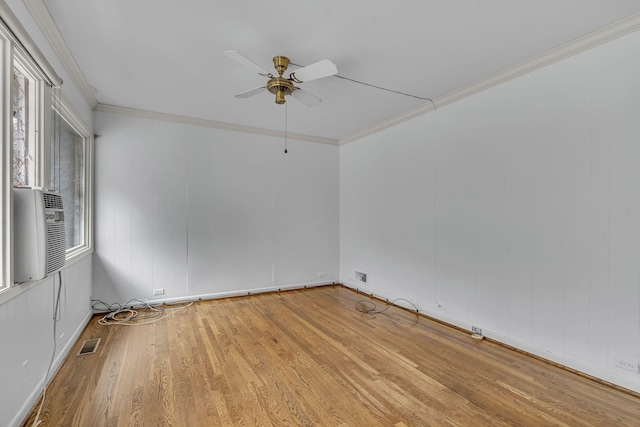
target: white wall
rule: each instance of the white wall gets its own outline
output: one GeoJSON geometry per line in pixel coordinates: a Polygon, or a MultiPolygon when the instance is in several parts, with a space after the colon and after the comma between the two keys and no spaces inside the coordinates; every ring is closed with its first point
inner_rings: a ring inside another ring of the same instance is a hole
{"type": "MultiPolygon", "coordinates": [[[[0,388],[0,426],[18,426],[28,414],[42,390],[44,378],[53,350],[53,315],[59,282],[57,274],[34,287],[5,303],[0,305],[0,376],[2,384],[0,388]]],[[[92,261],[89,256],[62,270],[62,285],[56,334],[57,338],[55,357],[52,372],[61,364],[92,315],[90,303],[92,261]]]]}
{"type": "MultiPolygon", "coordinates": [[[[54,288],[59,284],[57,275],[34,286],[10,300],[0,303],[0,426],[18,426],[26,416],[41,393],[45,374],[53,351],[53,336],[54,288]]],[[[62,271],[62,286],[60,313],[57,329],[57,347],[53,368],[53,372],[63,360],[92,314],[90,305],[92,266],[92,258],[88,256],[62,271]]],[[[87,124],[92,127],[92,109],[84,100],[59,60],[25,7],[21,0],[7,0],[6,2],[63,80],[62,94],[73,106],[87,124]]]]}
{"type": "Polygon", "coordinates": [[[640,33],[634,33],[361,140],[340,147],[341,281],[384,297],[412,299],[421,310],[462,327],[480,326],[486,335],[640,392],[640,376],[614,366],[617,356],[637,363],[640,357],[640,88],[640,33]],[[354,270],[368,273],[367,284],[354,281],[354,270]]]}
{"type": "Polygon", "coordinates": [[[96,116],[96,205],[96,252],[94,260],[94,297],[109,303],[126,301],[131,298],[167,299],[198,296],[217,296],[290,286],[337,281],[339,264],[339,202],[339,147],[314,143],[289,141],[289,153],[284,155],[282,139],[110,113],[98,112],[96,116]],[[153,297],[153,289],[165,289],[164,296],[153,297]]]}

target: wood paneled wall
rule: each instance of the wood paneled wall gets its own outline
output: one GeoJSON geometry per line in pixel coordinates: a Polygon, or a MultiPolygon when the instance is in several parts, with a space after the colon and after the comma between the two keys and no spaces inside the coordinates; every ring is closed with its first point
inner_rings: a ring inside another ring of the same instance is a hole
{"type": "Polygon", "coordinates": [[[341,279],[349,285],[391,298],[406,297],[434,316],[466,328],[477,326],[496,339],[630,388],[640,391],[640,375],[618,367],[615,360],[640,361],[640,148],[640,106],[638,95],[640,33],[634,33],[379,133],[341,147],[341,279]],[[355,270],[369,274],[367,284],[355,281],[355,270]]]}
{"type": "Polygon", "coordinates": [[[94,280],[94,296],[107,302],[124,302],[131,298],[176,298],[199,295],[212,296],[307,284],[332,282],[338,279],[338,186],[338,146],[289,140],[289,153],[284,155],[282,139],[102,112],[97,112],[96,126],[99,137],[96,141],[96,245],[94,280]],[[164,295],[153,297],[153,289],[164,289],[164,295]]]}

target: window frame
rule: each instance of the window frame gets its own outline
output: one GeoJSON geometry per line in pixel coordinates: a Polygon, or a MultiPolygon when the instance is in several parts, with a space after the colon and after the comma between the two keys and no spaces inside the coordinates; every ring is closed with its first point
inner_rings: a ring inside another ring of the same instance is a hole
{"type": "Polygon", "coordinates": [[[30,124],[28,131],[28,140],[31,144],[32,166],[29,171],[33,174],[30,180],[31,187],[38,187],[49,188],[49,182],[48,173],[50,168],[46,161],[50,149],[47,141],[50,134],[50,125],[47,124],[47,118],[50,117],[49,107],[51,104],[51,88],[46,84],[41,72],[26,58],[21,53],[14,50],[13,55],[13,66],[11,69],[11,77],[13,77],[13,69],[16,68],[30,81],[29,99],[28,101],[30,124]]]}
{"type": "Polygon", "coordinates": [[[83,244],[67,250],[65,266],[69,266],[94,252],[93,225],[93,194],[94,136],[91,127],[85,123],[81,116],[59,90],[51,87],[49,79],[24,49],[16,43],[15,37],[0,23],[0,55],[2,59],[0,67],[0,131],[3,142],[0,152],[0,162],[2,169],[0,176],[0,209],[2,216],[0,231],[0,305],[6,302],[42,282],[38,281],[22,283],[13,282],[13,174],[13,130],[11,89],[14,65],[19,64],[19,68],[26,71],[35,81],[32,102],[35,102],[35,113],[32,119],[36,136],[33,141],[34,175],[30,185],[34,187],[51,188],[51,174],[52,120],[54,108],[60,116],[83,140],[83,171],[84,199],[83,244]],[[54,95],[58,98],[53,101],[54,95]]]}
{"type": "MultiPolygon", "coordinates": [[[[93,152],[94,138],[89,128],[79,115],[64,96],[60,95],[59,102],[54,103],[49,110],[54,111],[59,114],[60,120],[64,120],[68,126],[82,138],[83,150],[83,181],[84,191],[83,210],[84,214],[83,229],[83,242],[82,244],[66,250],[66,265],[72,264],[86,255],[93,252],[93,213],[92,209],[93,203],[93,184],[92,180],[93,172],[93,152]]],[[[50,154],[51,144],[51,138],[49,138],[48,146],[50,154]]],[[[45,162],[50,164],[50,156],[45,162]]],[[[50,181],[50,173],[48,176],[50,181]]]]}
{"type": "Polygon", "coordinates": [[[0,267],[0,292],[11,289],[13,282],[12,224],[13,148],[12,140],[13,126],[11,114],[12,100],[11,93],[13,62],[13,52],[12,41],[4,32],[0,30],[0,54],[2,58],[0,69],[0,84],[3,88],[0,92],[0,123],[1,137],[3,142],[0,154],[1,172],[0,177],[0,209],[2,216],[0,232],[0,258],[2,259],[0,267]]]}

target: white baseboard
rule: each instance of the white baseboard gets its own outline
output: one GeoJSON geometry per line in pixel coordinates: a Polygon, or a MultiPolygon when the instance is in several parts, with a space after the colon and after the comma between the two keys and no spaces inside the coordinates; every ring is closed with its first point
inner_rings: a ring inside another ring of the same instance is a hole
{"type": "MultiPolygon", "coordinates": [[[[560,354],[554,353],[539,347],[522,342],[494,331],[488,330],[483,327],[482,330],[485,337],[497,342],[501,343],[541,358],[550,362],[610,383],[640,394],[640,377],[635,381],[613,374],[607,371],[570,358],[560,354]]],[[[418,307],[420,313],[444,323],[471,332],[472,325],[449,317],[443,316],[442,312],[435,312],[418,307]]],[[[374,294],[371,290],[366,288],[366,284],[358,282],[347,281],[342,282],[344,286],[384,300],[387,298],[374,294]]]]}
{"type": "MultiPolygon", "coordinates": [[[[213,293],[192,295],[169,298],[155,299],[140,299],[141,301],[145,301],[152,305],[194,301],[209,300],[250,295],[264,293],[309,288],[337,284],[337,281],[320,281],[298,284],[292,284],[249,289],[228,291],[213,293]]],[[[106,312],[102,310],[97,310],[94,313],[106,312]]]]}
{"type": "Polygon", "coordinates": [[[590,376],[630,390],[640,394],[640,382],[636,382],[616,375],[602,369],[588,365],[582,362],[572,359],[560,354],[554,353],[538,347],[530,345],[500,334],[490,330],[483,329],[483,335],[493,340],[513,347],[554,363],[585,374],[590,376]]]}
{"type": "MultiPolygon", "coordinates": [[[[293,284],[277,286],[273,286],[243,290],[231,291],[216,293],[204,294],[186,298],[191,300],[204,300],[217,299],[238,296],[245,296],[247,295],[274,292],[285,290],[291,290],[308,288],[329,285],[336,283],[335,281],[322,281],[320,282],[313,282],[301,284],[293,284]]],[[[168,302],[174,302],[170,298],[168,302]]],[[[159,302],[157,299],[152,302],[159,302]]]]}
{"type": "MultiPolygon", "coordinates": [[[[69,338],[63,347],[59,349],[54,359],[49,376],[51,380],[55,375],[63,362],[77,341],[82,332],[93,316],[92,310],[89,310],[77,327],[73,334],[69,338]]],[[[9,427],[19,426],[26,418],[30,413],[43,390],[46,378],[42,378],[38,383],[20,409],[9,423],[9,427]]]]}

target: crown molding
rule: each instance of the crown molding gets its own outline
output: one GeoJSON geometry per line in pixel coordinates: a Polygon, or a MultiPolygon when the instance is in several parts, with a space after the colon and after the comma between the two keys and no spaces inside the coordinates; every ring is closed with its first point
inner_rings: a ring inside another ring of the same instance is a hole
{"type": "Polygon", "coordinates": [[[4,0],[0,0],[0,22],[3,22],[6,29],[0,28],[1,32],[12,41],[14,47],[21,51],[26,57],[30,57],[34,61],[36,66],[42,73],[45,78],[54,86],[59,86],[62,80],[38,47],[22,24],[4,0]]]}
{"type": "Polygon", "coordinates": [[[364,129],[354,134],[339,140],[339,144],[342,145],[365,137],[429,112],[496,86],[595,47],[633,32],[640,30],[640,13],[628,17],[559,46],[545,53],[524,61],[478,81],[451,92],[428,103],[424,104],[364,129]]]}
{"type": "MultiPolygon", "coordinates": [[[[468,97],[572,56],[630,33],[640,30],[640,13],[628,17],[559,46],[551,50],[437,98],[432,102],[424,104],[375,124],[356,133],[338,140],[301,134],[286,134],[291,139],[335,145],[342,145],[365,137],[468,97]]],[[[111,112],[214,128],[278,137],[284,137],[284,132],[188,117],[102,104],[98,104],[96,97],[74,59],[46,6],[42,0],[22,0],[47,39],[86,101],[94,109],[105,112],[111,112]]]]}
{"type": "Polygon", "coordinates": [[[419,116],[435,110],[440,107],[438,99],[419,106],[412,109],[391,117],[375,124],[347,137],[343,138],[339,140],[339,145],[343,145],[363,138],[399,124],[419,116]]]}
{"type": "Polygon", "coordinates": [[[97,107],[97,100],[93,92],[76,62],[46,6],[42,0],[22,0],[26,7],[41,30],[73,81],[80,91],[86,102],[94,109],[97,107]]]}
{"type": "MultiPolygon", "coordinates": [[[[98,104],[96,108],[98,112],[112,113],[132,116],[156,120],[159,120],[191,125],[240,132],[279,138],[285,138],[285,132],[261,128],[241,125],[210,120],[170,114],[152,111],[112,105],[106,104],[98,104]]],[[[294,133],[286,133],[287,138],[303,141],[332,145],[338,145],[338,140],[334,139],[318,137],[309,135],[294,133]]]]}

